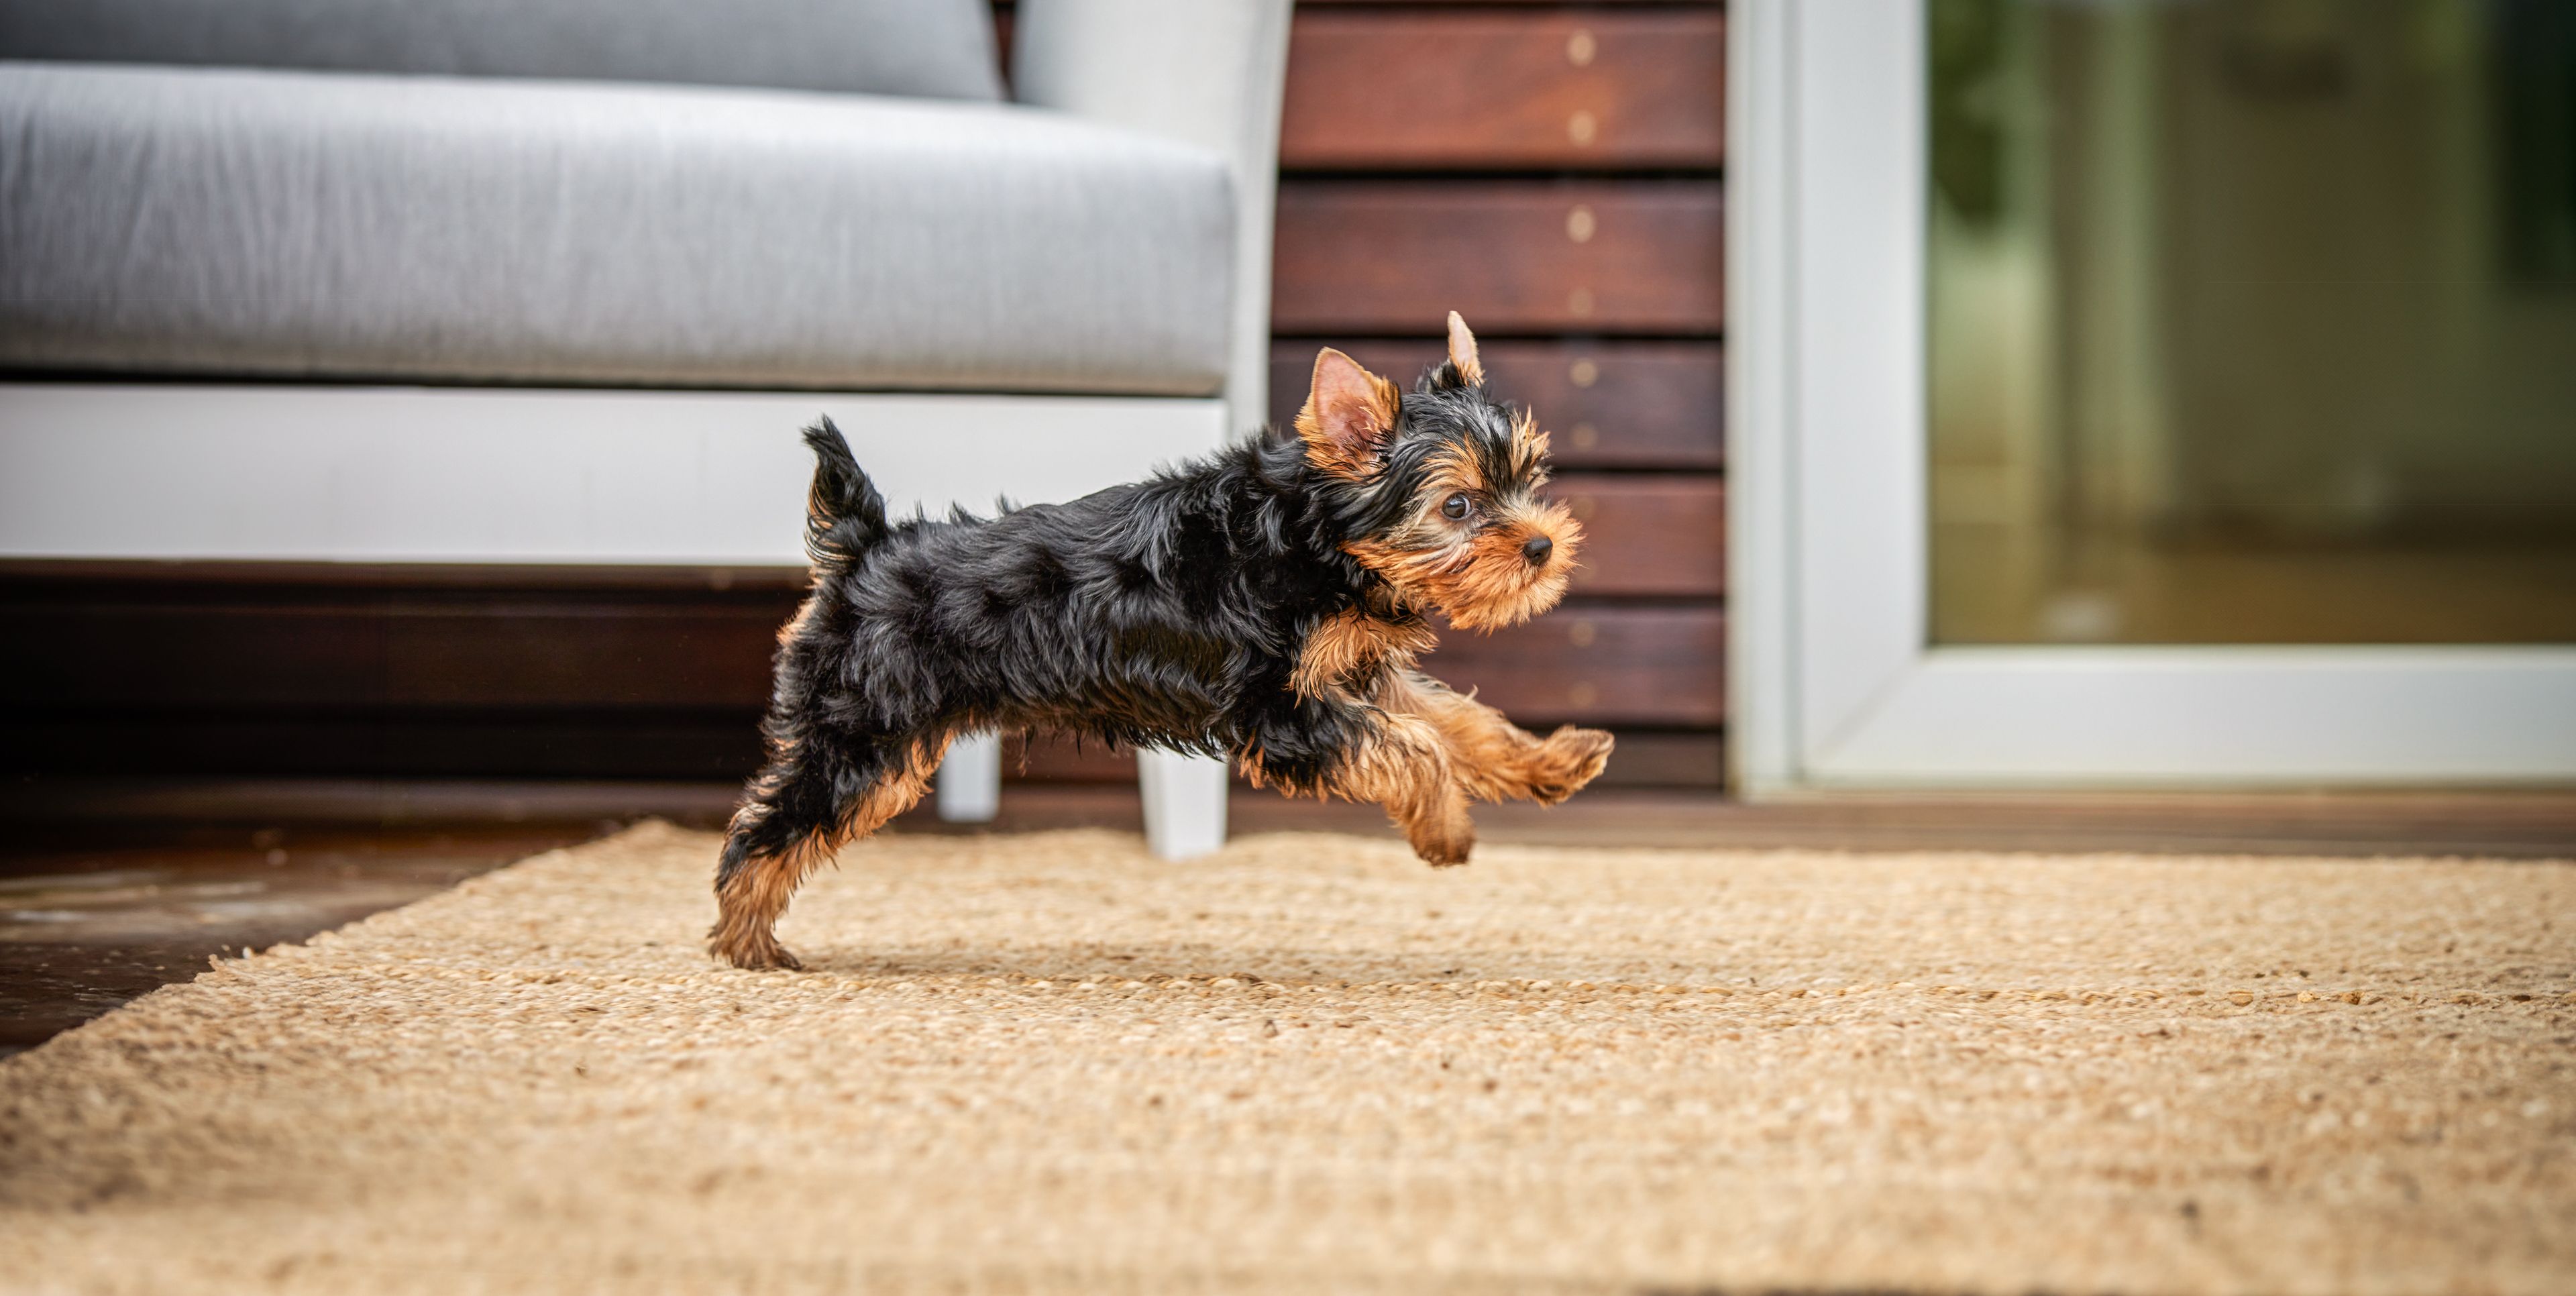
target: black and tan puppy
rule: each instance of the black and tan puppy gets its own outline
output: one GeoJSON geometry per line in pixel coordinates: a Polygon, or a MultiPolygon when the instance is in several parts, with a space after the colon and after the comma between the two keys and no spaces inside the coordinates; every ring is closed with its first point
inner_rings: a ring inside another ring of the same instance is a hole
{"type": "Polygon", "coordinates": [[[1425,861],[1464,863],[1474,843],[1467,799],[1561,801],[1599,774],[1613,746],[1609,734],[1567,727],[1542,740],[1414,668],[1435,640],[1427,613],[1472,630],[1516,624],[1554,605],[1567,584],[1581,530],[1564,509],[1535,496],[1547,475],[1548,437],[1488,395],[1473,336],[1452,313],[1448,359],[1407,394],[1331,349],[1321,351],[1294,437],[1243,445],[1067,504],[1024,507],[989,520],[888,522],[881,500],[828,420],[805,434],[820,459],[809,502],[814,591],[782,635],[765,732],[770,756],[733,819],[721,856],[711,950],[742,968],[797,967],[773,927],[813,866],[918,801],[953,735],[1025,728],[1229,758],[1256,785],[1382,804],[1425,861]]]}

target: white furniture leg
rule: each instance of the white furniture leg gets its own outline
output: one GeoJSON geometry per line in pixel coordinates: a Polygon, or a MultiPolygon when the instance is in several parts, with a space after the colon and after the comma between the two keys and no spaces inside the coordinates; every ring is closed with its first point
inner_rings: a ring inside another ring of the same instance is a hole
{"type": "Polygon", "coordinates": [[[1001,781],[1001,741],[996,733],[980,733],[960,736],[952,740],[936,774],[936,808],[939,819],[954,823],[979,823],[992,821],[997,816],[1001,781]]]}
{"type": "Polygon", "coordinates": [[[1143,749],[1137,753],[1141,792],[1149,849],[1158,857],[1176,861],[1209,854],[1221,848],[1225,840],[1229,770],[1223,759],[1143,749]]]}

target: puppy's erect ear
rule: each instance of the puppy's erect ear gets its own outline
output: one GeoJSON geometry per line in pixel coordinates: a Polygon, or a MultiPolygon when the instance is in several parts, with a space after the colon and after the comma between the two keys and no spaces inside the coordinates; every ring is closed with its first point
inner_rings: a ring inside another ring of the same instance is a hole
{"type": "Polygon", "coordinates": [[[1460,381],[1467,386],[1482,386],[1485,381],[1475,338],[1459,314],[1453,310],[1447,315],[1448,362],[1460,381]]]}
{"type": "Polygon", "coordinates": [[[1364,479],[1376,473],[1378,456],[1396,425],[1399,393],[1390,382],[1369,372],[1340,351],[1325,347],[1317,356],[1309,398],[1295,421],[1308,461],[1319,470],[1354,480],[1364,479]]]}

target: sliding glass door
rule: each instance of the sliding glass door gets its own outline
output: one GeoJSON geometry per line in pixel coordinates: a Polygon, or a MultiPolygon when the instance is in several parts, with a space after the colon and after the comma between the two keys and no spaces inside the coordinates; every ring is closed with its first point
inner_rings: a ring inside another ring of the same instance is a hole
{"type": "Polygon", "coordinates": [[[2549,0],[1789,0],[1734,8],[1730,344],[1736,371],[1736,752],[1749,787],[2576,781],[2576,8],[2549,0]]]}

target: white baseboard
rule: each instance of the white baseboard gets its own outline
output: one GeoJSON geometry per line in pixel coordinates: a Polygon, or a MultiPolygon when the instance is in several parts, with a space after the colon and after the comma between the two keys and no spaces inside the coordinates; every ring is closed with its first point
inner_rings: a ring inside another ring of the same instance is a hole
{"type": "Polygon", "coordinates": [[[797,431],[829,413],[894,509],[990,508],[997,495],[1027,503],[1068,500],[1218,447],[1226,438],[1225,402],[1213,399],[834,393],[753,393],[316,386],[0,383],[0,557],[300,561],[801,566],[803,502],[813,463],[797,431]]]}

